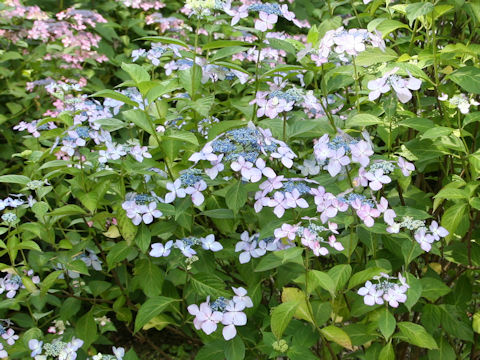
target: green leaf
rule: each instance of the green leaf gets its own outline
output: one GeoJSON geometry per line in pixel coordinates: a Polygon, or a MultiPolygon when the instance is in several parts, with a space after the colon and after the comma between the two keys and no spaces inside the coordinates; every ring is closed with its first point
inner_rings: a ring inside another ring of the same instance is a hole
{"type": "Polygon", "coordinates": [[[195,358],[195,360],[206,360],[219,359],[223,359],[225,355],[224,351],[225,345],[225,341],[221,340],[216,340],[206,344],[200,349],[195,358]]]}
{"type": "Polygon", "coordinates": [[[450,135],[453,131],[453,129],[451,128],[440,126],[436,126],[425,131],[421,137],[421,139],[426,140],[424,139],[429,139],[433,140],[438,138],[441,137],[450,135]]]}
{"type": "Polygon", "coordinates": [[[457,358],[455,352],[455,351],[448,342],[448,340],[443,336],[438,339],[438,342],[439,348],[435,350],[429,350],[428,353],[428,360],[456,360],[457,358]]]}
{"type": "Polygon", "coordinates": [[[142,259],[137,262],[134,269],[135,279],[137,279],[140,286],[143,290],[146,295],[150,297],[157,296],[161,294],[163,282],[165,275],[163,271],[148,258],[146,259],[142,259]]]}
{"type": "Polygon", "coordinates": [[[116,91],[111,90],[107,89],[105,89],[97,92],[89,96],[92,97],[101,97],[114,99],[122,102],[129,105],[134,106],[138,106],[138,103],[132,100],[127,96],[116,91]]]}
{"type": "Polygon", "coordinates": [[[28,347],[28,342],[33,339],[38,339],[42,338],[43,334],[43,332],[38,328],[36,327],[28,329],[24,334],[23,332],[22,340],[25,347],[28,347]]]}
{"type": "Polygon", "coordinates": [[[225,198],[226,204],[229,209],[233,210],[234,213],[238,213],[238,212],[245,204],[247,200],[247,191],[244,185],[241,180],[237,180],[227,191],[225,198]]]}
{"type": "Polygon", "coordinates": [[[383,21],[375,28],[380,32],[381,32],[383,38],[385,38],[392,32],[400,28],[404,28],[409,30],[411,31],[408,25],[396,20],[387,19],[383,21]]]}
{"type": "Polygon", "coordinates": [[[292,248],[273,252],[263,257],[255,268],[255,272],[260,272],[270,270],[287,263],[291,262],[302,263],[301,255],[304,249],[300,248],[294,247],[292,248]]]}
{"type": "Polygon", "coordinates": [[[333,279],[337,291],[341,290],[343,288],[350,278],[352,271],[352,267],[348,264],[341,264],[335,266],[328,271],[328,275],[333,279]]]}
{"type": "Polygon", "coordinates": [[[411,240],[412,241],[402,241],[400,248],[404,261],[405,265],[407,266],[416,258],[424,253],[419,244],[415,241],[411,240]]]}
{"type": "Polygon", "coordinates": [[[180,40],[163,36],[146,36],[148,37],[143,37],[135,40],[142,40],[146,41],[159,42],[169,44],[173,44],[181,46],[185,48],[185,50],[188,50],[189,48],[188,44],[180,40]]]}
{"type": "Polygon", "coordinates": [[[190,283],[194,290],[197,295],[206,297],[207,296],[218,297],[222,296],[226,297],[230,296],[228,292],[224,290],[226,285],[222,279],[213,274],[203,273],[197,273],[199,274],[192,275],[190,279],[190,283]]]}
{"type": "Polygon", "coordinates": [[[176,90],[181,88],[179,84],[178,79],[174,78],[169,80],[160,82],[159,85],[157,85],[150,89],[147,94],[146,97],[149,102],[149,103],[154,101],[158,99],[165,94],[170,93],[176,90]]]}
{"type": "Polygon", "coordinates": [[[114,268],[114,267],[125,259],[126,259],[130,252],[131,248],[127,242],[125,240],[114,245],[109,251],[106,258],[109,269],[114,268]]]}
{"type": "Polygon", "coordinates": [[[391,343],[390,342],[384,346],[380,352],[379,357],[378,359],[387,360],[395,360],[395,355],[393,347],[391,343]]]}
{"type": "Polygon", "coordinates": [[[62,270],[58,270],[51,273],[43,279],[41,283],[40,282],[40,286],[42,297],[43,295],[44,297],[47,292],[53,285],[57,279],[63,272],[62,270]]]}
{"type": "Polygon", "coordinates": [[[93,314],[92,310],[91,310],[79,319],[75,325],[75,330],[76,336],[84,341],[83,349],[88,349],[93,342],[97,339],[97,326],[93,314]]]}
{"type": "Polygon", "coordinates": [[[140,109],[130,109],[132,110],[123,111],[122,114],[127,121],[131,122],[151,135],[153,135],[156,133],[155,126],[151,119],[140,109]]]}
{"type": "Polygon", "coordinates": [[[140,360],[136,354],[134,349],[132,348],[130,348],[130,349],[125,355],[123,359],[124,360],[140,360]]]}
{"type": "Polygon", "coordinates": [[[229,120],[225,121],[220,121],[219,123],[215,123],[211,126],[210,127],[208,133],[208,140],[211,140],[217,136],[231,129],[240,127],[248,125],[247,124],[247,122],[242,120],[229,120]]]}
{"type": "Polygon", "coordinates": [[[213,95],[209,96],[203,97],[193,102],[192,103],[192,108],[199,114],[204,117],[208,117],[211,108],[214,103],[214,99],[215,99],[213,95]]]}
{"type": "Polygon", "coordinates": [[[354,116],[347,120],[346,127],[350,128],[351,127],[362,127],[374,125],[381,124],[384,122],[376,116],[369,114],[363,113],[361,114],[354,115],[354,116]]]}
{"type": "Polygon", "coordinates": [[[0,177],[0,182],[5,183],[14,183],[24,185],[31,181],[28,177],[21,175],[3,175],[1,176],[0,177]]]}
{"type": "Polygon", "coordinates": [[[461,189],[449,188],[444,188],[438,192],[434,197],[435,199],[439,198],[440,199],[446,199],[450,200],[457,199],[468,199],[468,195],[465,190],[461,189]]]}
{"type": "Polygon", "coordinates": [[[406,338],[410,344],[424,348],[431,349],[437,349],[438,346],[434,339],[425,329],[425,328],[420,325],[409,322],[401,322],[397,324],[397,325],[401,332],[406,338]]]}
{"type": "Polygon", "coordinates": [[[441,281],[437,279],[430,277],[424,277],[420,279],[422,287],[422,292],[421,296],[427,299],[432,302],[434,302],[441,297],[451,292],[451,289],[441,281]]]}
{"type": "Polygon", "coordinates": [[[151,240],[151,234],[149,229],[147,225],[143,223],[142,222],[138,229],[138,231],[135,238],[135,242],[137,246],[138,246],[142,253],[146,253],[150,246],[151,240]]]}
{"type": "Polygon", "coordinates": [[[163,312],[168,306],[176,301],[175,299],[161,296],[157,296],[149,299],[144,302],[141,306],[136,317],[135,322],[134,333],[138,332],[146,323],[156,316],[163,312]]]}
{"type": "Polygon", "coordinates": [[[273,69],[266,71],[263,75],[262,73],[262,78],[264,78],[275,74],[279,72],[301,71],[305,70],[302,66],[294,65],[279,65],[273,69]]]}
{"type": "Polygon", "coordinates": [[[232,40],[217,40],[208,43],[202,46],[203,51],[204,50],[208,50],[222,48],[226,48],[234,46],[252,46],[252,43],[249,43],[244,41],[232,40]]]}
{"type": "Polygon", "coordinates": [[[112,283],[105,281],[97,280],[93,280],[88,283],[88,286],[95,297],[100,295],[106,291],[111,287],[112,287],[112,283]]]}
{"type": "Polygon", "coordinates": [[[193,89],[197,92],[201,87],[202,70],[199,66],[195,64],[195,65],[185,70],[181,70],[177,72],[180,84],[183,88],[187,91],[191,98],[193,98],[193,89]],[[192,87],[192,71],[195,67],[195,76],[193,80],[194,88],[192,87]]]}
{"type": "Polygon", "coordinates": [[[67,269],[70,271],[81,274],[85,275],[89,275],[88,269],[85,263],[81,260],[75,260],[66,264],[67,265],[67,269]]]}
{"type": "Polygon", "coordinates": [[[367,48],[367,50],[362,52],[357,55],[356,60],[356,66],[371,66],[376,64],[389,62],[394,61],[399,57],[392,49],[388,48],[383,51],[378,48],[367,48]]]}
{"type": "Polygon", "coordinates": [[[480,312],[476,312],[473,317],[473,321],[472,325],[473,331],[474,331],[479,334],[480,334],[480,312]]]}
{"type": "Polygon", "coordinates": [[[199,214],[204,215],[211,218],[218,219],[234,219],[234,214],[232,210],[228,209],[214,209],[210,210],[205,210],[199,214]]]}
{"type": "Polygon", "coordinates": [[[454,233],[461,235],[465,233],[468,227],[468,203],[463,202],[454,205],[448,208],[444,213],[441,220],[441,225],[448,230],[450,234],[447,237],[447,239],[451,238],[454,233]],[[464,225],[466,222],[466,228],[464,225]]]}
{"type": "Polygon", "coordinates": [[[388,340],[394,332],[396,327],[396,321],[394,316],[389,312],[388,308],[385,308],[381,313],[379,318],[378,321],[378,325],[381,332],[385,339],[388,341],[388,340]]]}
{"type": "Polygon", "coordinates": [[[272,333],[278,338],[276,339],[281,339],[283,333],[287,327],[294,315],[300,303],[296,301],[288,301],[277,306],[272,309],[271,316],[271,325],[272,333]]]}
{"type": "Polygon", "coordinates": [[[368,280],[372,279],[374,276],[378,276],[382,272],[386,272],[386,270],[381,268],[375,267],[371,267],[356,273],[351,277],[349,282],[348,285],[348,289],[352,289],[352,288],[357,286],[358,285],[363,284],[368,280]]]}
{"type": "Polygon", "coordinates": [[[124,71],[128,73],[132,80],[133,80],[138,84],[145,81],[149,81],[150,80],[150,76],[146,70],[141,66],[140,65],[132,64],[122,63],[121,67],[124,71]]]}
{"type": "Polygon", "coordinates": [[[126,240],[129,245],[132,244],[136,236],[138,229],[126,215],[126,211],[119,207],[116,212],[116,217],[118,225],[118,228],[124,240],[126,240]]]}
{"type": "Polygon", "coordinates": [[[316,287],[320,286],[322,288],[329,292],[332,297],[336,296],[335,295],[336,285],[332,278],[327,274],[327,273],[316,270],[311,270],[308,272],[309,280],[311,277],[312,281],[312,288],[307,290],[312,291],[314,291],[316,287]]]}
{"type": "Polygon", "coordinates": [[[420,17],[428,14],[434,10],[434,6],[432,3],[426,2],[416,2],[418,3],[408,4],[405,10],[406,12],[406,16],[409,21],[411,27],[413,23],[413,21],[420,17]]]}
{"type": "Polygon", "coordinates": [[[168,132],[164,138],[173,139],[173,140],[187,142],[198,146],[199,145],[197,137],[191,132],[187,131],[179,130],[173,130],[168,132]]]}
{"type": "Polygon", "coordinates": [[[409,286],[409,287],[406,294],[407,295],[407,299],[405,303],[405,305],[409,311],[410,311],[420,298],[421,296],[422,290],[422,286],[421,281],[408,272],[406,275],[406,281],[409,286]]]}
{"type": "Polygon", "coordinates": [[[447,77],[450,79],[461,87],[467,92],[476,94],[480,94],[480,71],[477,67],[471,66],[464,66],[451,74],[447,77]]]}
{"type": "Polygon", "coordinates": [[[79,215],[83,215],[88,213],[80,207],[76,205],[70,204],[72,205],[66,205],[59,208],[55,209],[49,213],[48,214],[48,215],[53,216],[62,216],[79,215]]]}
{"type": "Polygon", "coordinates": [[[352,350],[352,343],[350,338],[346,332],[340,328],[337,327],[333,325],[330,325],[320,330],[327,340],[332,341],[343,347],[347,349],[352,350]]]}
{"type": "Polygon", "coordinates": [[[243,360],[245,357],[245,346],[243,341],[241,337],[240,336],[236,336],[236,337],[229,341],[227,343],[225,347],[224,353],[226,358],[226,360],[243,360]]]}
{"type": "Polygon", "coordinates": [[[269,38],[268,41],[270,45],[270,47],[277,49],[282,50],[295,56],[297,52],[295,48],[292,44],[287,41],[279,39],[273,38],[269,38]]]}
{"type": "Polygon", "coordinates": [[[219,50],[209,59],[213,61],[227,57],[231,56],[234,54],[245,51],[249,49],[248,47],[238,46],[229,46],[231,47],[226,47],[219,50]]]}

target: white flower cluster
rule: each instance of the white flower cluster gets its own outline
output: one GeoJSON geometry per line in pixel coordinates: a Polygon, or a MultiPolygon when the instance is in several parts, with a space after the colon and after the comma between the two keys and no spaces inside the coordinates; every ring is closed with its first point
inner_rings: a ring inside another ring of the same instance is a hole
{"type": "Polygon", "coordinates": [[[190,258],[198,253],[191,247],[197,245],[201,245],[203,249],[208,250],[215,252],[219,251],[223,249],[223,247],[221,243],[215,240],[214,234],[210,234],[202,238],[190,237],[176,240],[174,243],[173,240],[168,240],[165,244],[161,243],[153,243],[151,246],[152,248],[149,255],[153,257],[166,257],[170,255],[172,247],[180,250],[185,257],[190,258]]]}
{"type": "Polygon", "coordinates": [[[380,78],[369,81],[367,86],[370,91],[369,98],[372,102],[392,89],[394,90],[398,99],[402,103],[406,103],[411,100],[412,96],[410,90],[419,90],[421,86],[422,81],[410,75],[408,79],[403,78],[395,73],[400,69],[397,67],[388,72],[380,78]]]}
{"type": "Polygon", "coordinates": [[[312,62],[313,60],[318,67],[330,61],[330,58],[334,57],[343,62],[348,62],[350,57],[355,56],[366,50],[367,46],[379,48],[383,51],[385,50],[385,44],[379,32],[371,33],[364,29],[352,29],[346,30],[342,27],[335,30],[328,30],[316,48],[312,48],[311,45],[298,53],[299,60],[309,53],[312,62]]]}
{"type": "Polygon", "coordinates": [[[473,97],[469,98],[464,94],[458,94],[454,95],[450,98],[449,99],[448,95],[443,93],[438,99],[441,101],[448,101],[449,106],[453,108],[458,108],[462,114],[468,114],[470,111],[470,107],[472,106],[476,106],[480,105],[480,103],[476,101],[473,97]]]}
{"type": "Polygon", "coordinates": [[[404,277],[400,274],[398,276],[399,284],[394,280],[398,279],[382,272],[380,275],[373,278],[377,283],[372,283],[371,281],[367,281],[364,286],[359,289],[357,293],[364,297],[364,304],[371,306],[383,304],[386,302],[391,306],[395,308],[399,306],[399,303],[404,303],[407,299],[406,293],[409,287],[404,277]]]}

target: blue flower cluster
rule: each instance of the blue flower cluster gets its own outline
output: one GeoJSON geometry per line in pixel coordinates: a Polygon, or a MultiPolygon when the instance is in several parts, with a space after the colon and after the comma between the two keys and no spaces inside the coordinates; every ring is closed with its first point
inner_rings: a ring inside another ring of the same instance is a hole
{"type": "Polygon", "coordinates": [[[229,161],[234,160],[241,156],[246,160],[253,163],[257,160],[262,150],[271,152],[275,151],[278,145],[272,142],[270,145],[265,145],[262,134],[256,129],[246,127],[232,130],[226,132],[226,139],[218,139],[212,142],[212,148],[215,153],[222,153],[226,155],[225,159],[229,161]]]}
{"type": "Polygon", "coordinates": [[[297,89],[293,88],[291,88],[286,91],[276,90],[272,92],[268,95],[268,99],[272,99],[272,98],[276,97],[280,99],[283,99],[288,102],[299,102],[303,101],[304,97],[302,95],[297,89]]]}
{"type": "Polygon", "coordinates": [[[150,203],[156,200],[151,195],[145,194],[137,194],[134,198],[135,203],[138,205],[145,205],[150,203]]]}
{"type": "Polygon", "coordinates": [[[192,246],[197,245],[201,243],[201,240],[195,237],[185,237],[187,238],[182,238],[181,241],[187,246],[192,246]]]}
{"type": "Polygon", "coordinates": [[[273,3],[268,3],[266,4],[253,4],[248,7],[248,10],[251,11],[264,12],[268,14],[272,14],[276,15],[281,16],[283,15],[279,4],[273,3]]]}
{"type": "Polygon", "coordinates": [[[372,199],[368,199],[363,195],[355,193],[351,193],[344,197],[338,197],[338,200],[346,203],[350,205],[355,201],[360,199],[361,204],[364,205],[366,204],[373,208],[375,207],[375,204],[372,199]]]}
{"type": "Polygon", "coordinates": [[[187,169],[180,175],[180,179],[183,186],[187,187],[188,186],[192,186],[203,179],[201,175],[203,172],[199,169],[187,169]]]}
{"type": "Polygon", "coordinates": [[[310,193],[311,188],[304,183],[302,182],[301,182],[288,181],[283,184],[283,190],[286,192],[291,193],[292,191],[296,189],[301,195],[310,193]]]}
{"type": "Polygon", "coordinates": [[[344,149],[347,154],[350,150],[350,145],[358,143],[358,140],[354,139],[350,139],[347,141],[344,137],[340,136],[337,136],[328,142],[328,147],[333,150],[337,150],[343,147],[344,149]]]}
{"type": "Polygon", "coordinates": [[[389,174],[391,173],[395,170],[395,166],[392,162],[386,161],[378,161],[380,162],[375,162],[370,165],[369,172],[375,172],[375,170],[379,169],[383,170],[384,175],[385,174],[389,174]]]}
{"type": "Polygon", "coordinates": [[[210,306],[213,309],[211,310],[217,311],[224,312],[228,303],[229,300],[222,296],[221,296],[211,303],[210,306]]]}

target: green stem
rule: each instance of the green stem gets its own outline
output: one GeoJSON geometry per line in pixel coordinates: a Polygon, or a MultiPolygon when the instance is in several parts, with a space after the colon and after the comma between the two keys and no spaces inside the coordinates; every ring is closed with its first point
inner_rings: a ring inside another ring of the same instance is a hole
{"type": "MultiPolygon", "coordinates": [[[[259,69],[260,59],[263,41],[263,35],[260,35],[259,43],[258,48],[258,52],[255,70],[255,90],[254,99],[256,99],[259,88],[259,69]]],[[[255,102],[252,114],[252,122],[254,122],[254,124],[257,117],[256,115],[258,106],[255,102]]]]}
{"type": "Polygon", "coordinates": [[[355,106],[356,108],[358,113],[360,113],[359,93],[359,80],[358,73],[355,60],[355,57],[352,57],[352,61],[354,69],[355,90],[355,94],[356,98],[355,99],[355,106]]]}
{"type": "MultiPolygon", "coordinates": [[[[321,68],[322,72],[321,89],[326,104],[324,105],[323,101],[320,101],[320,104],[323,110],[327,116],[332,127],[335,134],[337,132],[337,128],[336,128],[332,114],[328,111],[328,103],[327,96],[328,96],[326,87],[325,78],[325,73],[323,64],[321,68]]],[[[315,80],[314,83],[316,90],[318,90],[317,79],[316,81],[317,72],[315,72],[314,77],[315,80]]]]}
{"type": "Polygon", "coordinates": [[[196,79],[196,63],[197,51],[199,34],[198,29],[199,31],[200,24],[200,20],[197,16],[197,22],[195,32],[194,48],[193,57],[192,75],[191,78],[192,99],[192,101],[196,101],[195,77],[196,79]]]}
{"type": "MultiPolygon", "coordinates": [[[[308,311],[312,322],[319,334],[321,338],[323,343],[325,344],[327,348],[330,353],[332,359],[338,359],[333,350],[330,345],[323,335],[323,334],[315,319],[309,297],[310,297],[309,292],[308,286],[309,280],[308,282],[309,262],[309,250],[305,248],[305,299],[307,306],[308,311]]],[[[335,314],[332,315],[335,317],[335,314]]]]}

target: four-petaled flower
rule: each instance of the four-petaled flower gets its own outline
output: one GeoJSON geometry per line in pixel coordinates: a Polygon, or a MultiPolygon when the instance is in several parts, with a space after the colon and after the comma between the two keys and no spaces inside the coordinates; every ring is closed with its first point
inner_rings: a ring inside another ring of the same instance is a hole
{"type": "Polygon", "coordinates": [[[256,29],[263,32],[273,29],[274,25],[278,20],[278,16],[274,14],[267,14],[266,12],[260,11],[259,15],[259,19],[255,19],[255,29],[256,29]]]}
{"type": "Polygon", "coordinates": [[[190,314],[195,316],[195,319],[193,321],[194,325],[197,330],[202,330],[208,335],[214,332],[217,328],[217,324],[222,321],[223,315],[221,312],[212,310],[209,304],[209,296],[206,302],[202,303],[199,307],[195,304],[188,306],[187,310],[190,314]]]}
{"type": "Polygon", "coordinates": [[[204,180],[200,180],[193,185],[186,188],[185,191],[187,194],[191,195],[192,201],[194,205],[199,206],[204,202],[204,196],[201,192],[205,190],[207,188],[207,184],[204,180]]]}
{"type": "Polygon", "coordinates": [[[180,198],[184,198],[186,195],[186,190],[182,188],[182,184],[181,179],[176,179],[173,183],[171,182],[167,183],[166,186],[167,190],[171,191],[165,195],[165,203],[172,203],[177,197],[180,198]]]}
{"type": "Polygon", "coordinates": [[[213,234],[209,234],[211,235],[208,235],[204,238],[201,239],[202,244],[202,248],[206,250],[210,250],[214,252],[215,252],[219,251],[223,249],[223,247],[220,242],[215,241],[215,237],[213,234]]]}
{"type": "Polygon", "coordinates": [[[171,249],[173,245],[173,241],[169,239],[165,245],[161,243],[155,243],[151,245],[152,249],[149,253],[150,256],[155,257],[166,257],[170,255],[171,249]]]}
{"type": "Polygon", "coordinates": [[[366,179],[370,180],[369,186],[372,190],[377,191],[381,189],[383,185],[383,184],[387,184],[391,182],[391,178],[389,176],[385,175],[384,176],[384,171],[381,169],[377,169],[373,172],[375,173],[367,172],[365,175],[366,179]]]}

